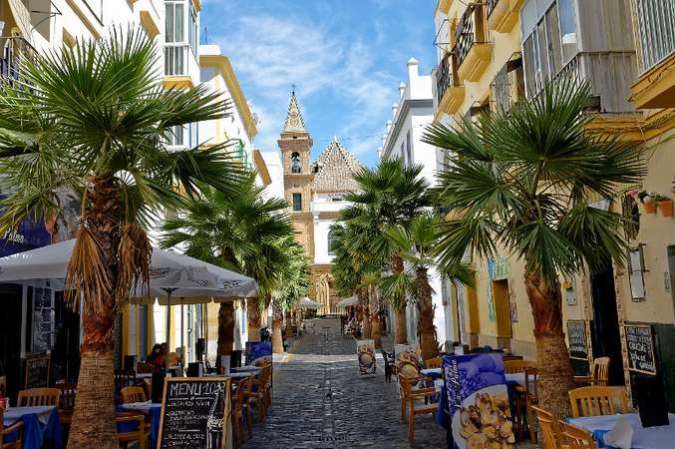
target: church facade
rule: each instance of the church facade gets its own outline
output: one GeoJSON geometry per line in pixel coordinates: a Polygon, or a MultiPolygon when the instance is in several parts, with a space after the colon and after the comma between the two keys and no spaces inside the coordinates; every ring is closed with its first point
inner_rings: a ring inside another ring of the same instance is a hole
{"type": "Polygon", "coordinates": [[[312,279],[310,297],[323,305],[318,314],[337,313],[336,304],[340,300],[334,287],[331,272],[333,256],[330,251],[331,227],[337,220],[341,210],[348,206],[344,196],[358,187],[352,176],[360,169],[360,164],[343,146],[337,139],[333,139],[314,163],[311,159],[313,140],[305,125],[295,93],[292,93],[287,116],[278,143],[282,156],[284,176],[284,193],[290,209],[290,214],[296,234],[296,239],[301,243],[310,262],[312,279]]]}

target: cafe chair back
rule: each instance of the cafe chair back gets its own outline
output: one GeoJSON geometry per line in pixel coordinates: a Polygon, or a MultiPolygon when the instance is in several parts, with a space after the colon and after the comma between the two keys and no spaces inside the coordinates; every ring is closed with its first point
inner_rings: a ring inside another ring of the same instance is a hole
{"type": "Polygon", "coordinates": [[[126,404],[128,403],[143,402],[147,401],[147,397],[143,387],[137,386],[128,386],[121,389],[122,402],[126,404]]]}
{"type": "Polygon", "coordinates": [[[624,387],[616,386],[609,387],[605,386],[592,386],[588,387],[582,387],[569,391],[572,413],[573,417],[584,417],[591,416],[610,415],[618,413],[625,413],[629,411],[627,397],[624,387]]]}
{"type": "Polygon", "coordinates": [[[514,360],[506,360],[502,363],[504,363],[504,369],[506,374],[525,373],[529,369],[536,367],[532,362],[526,360],[520,359],[516,359],[514,360]]]}
{"type": "Polygon", "coordinates": [[[536,406],[531,406],[530,408],[532,412],[536,417],[539,424],[540,439],[541,449],[561,449],[558,444],[558,439],[559,441],[561,430],[557,418],[551,413],[543,409],[536,406]]]}
{"type": "Polygon", "coordinates": [[[20,407],[49,406],[59,407],[61,392],[58,388],[34,388],[19,391],[18,396],[17,405],[20,407]]]}
{"type": "Polygon", "coordinates": [[[247,377],[236,383],[237,391],[233,397],[232,412],[232,424],[234,432],[234,437],[236,446],[239,447],[246,441],[246,434],[244,430],[244,421],[250,421],[250,418],[246,417],[245,411],[247,394],[249,394],[251,389],[252,377],[247,377]]]}
{"type": "Polygon", "coordinates": [[[0,449],[22,449],[24,426],[24,422],[20,419],[5,428],[4,423],[4,410],[0,408],[0,449]]]}
{"type": "Polygon", "coordinates": [[[561,433],[560,438],[560,447],[567,449],[599,449],[595,441],[594,441],[591,433],[585,430],[560,420],[561,433]]]}
{"type": "Polygon", "coordinates": [[[427,369],[436,368],[441,368],[442,366],[442,361],[441,357],[433,357],[435,358],[428,359],[424,361],[424,364],[427,369]]]}
{"type": "Polygon", "coordinates": [[[64,382],[56,385],[57,388],[61,391],[58,409],[59,416],[61,424],[64,428],[69,428],[72,420],[72,417],[77,390],[77,384],[64,382]]]}
{"type": "Polygon", "coordinates": [[[148,433],[146,432],[145,415],[138,412],[122,412],[117,414],[115,420],[117,428],[117,437],[119,442],[126,444],[133,442],[137,442],[140,449],[148,449],[148,433]]]}
{"type": "Polygon", "coordinates": [[[575,382],[589,384],[592,386],[607,386],[609,378],[609,365],[611,360],[610,357],[599,357],[594,359],[591,369],[590,375],[586,376],[575,376],[575,382]]]}

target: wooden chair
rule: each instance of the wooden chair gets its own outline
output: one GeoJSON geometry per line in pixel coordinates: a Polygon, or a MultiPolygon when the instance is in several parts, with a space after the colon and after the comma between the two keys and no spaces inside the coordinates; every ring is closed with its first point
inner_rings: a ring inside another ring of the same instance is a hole
{"type": "Polygon", "coordinates": [[[560,439],[560,447],[566,449],[599,449],[596,443],[593,439],[592,434],[584,429],[571,425],[563,421],[559,421],[561,432],[560,439]]]}
{"type": "Polygon", "coordinates": [[[510,360],[504,360],[504,369],[506,374],[525,373],[529,369],[536,367],[532,362],[526,360],[520,359],[514,359],[510,360]]]}
{"type": "Polygon", "coordinates": [[[530,409],[536,417],[539,424],[539,428],[541,437],[541,449],[560,449],[558,442],[560,435],[560,428],[559,423],[553,414],[541,408],[535,406],[531,406],[530,409]]]}
{"type": "MultiPolygon", "coordinates": [[[[513,420],[515,433],[522,439],[530,428],[527,414],[529,405],[536,403],[536,399],[530,392],[530,384],[528,372],[536,377],[536,369],[532,362],[520,359],[510,359],[504,361],[504,369],[506,374],[523,374],[524,385],[518,385],[513,388],[515,395],[514,401],[515,405],[513,420]]],[[[532,432],[530,432],[531,437],[532,439],[532,432]]]]}
{"type": "Polygon", "coordinates": [[[609,372],[610,357],[600,357],[595,359],[594,360],[591,369],[590,375],[586,376],[575,376],[574,379],[576,383],[589,384],[592,386],[608,386],[609,372]]]}
{"type": "Polygon", "coordinates": [[[624,413],[628,412],[628,403],[625,388],[620,386],[608,387],[592,386],[590,387],[582,387],[569,391],[569,395],[570,399],[573,417],[590,416],[609,415],[617,413],[624,413]]]}
{"type": "Polygon", "coordinates": [[[122,402],[125,403],[143,402],[147,401],[147,397],[143,387],[137,386],[128,386],[121,389],[122,402]]]}
{"type": "Polygon", "coordinates": [[[253,377],[247,377],[237,382],[237,390],[232,399],[232,425],[234,432],[234,437],[236,446],[239,447],[246,441],[246,435],[244,429],[244,420],[250,421],[250,417],[246,417],[246,400],[247,396],[250,392],[250,388],[252,384],[253,377]]]}
{"type": "Polygon", "coordinates": [[[117,435],[118,441],[126,447],[128,443],[137,442],[140,449],[148,449],[148,435],[146,429],[145,415],[135,412],[123,412],[117,414],[115,420],[117,427],[117,435]],[[134,422],[138,424],[133,429],[125,431],[119,431],[119,424],[128,423],[134,423],[134,422]]]}
{"type": "Polygon", "coordinates": [[[248,394],[247,406],[251,407],[256,406],[261,422],[265,422],[269,406],[271,406],[271,386],[272,364],[268,363],[262,367],[258,380],[253,378],[251,390],[248,394]]]}
{"type": "Polygon", "coordinates": [[[424,361],[425,366],[427,369],[436,368],[441,368],[442,366],[442,361],[441,357],[433,357],[435,358],[428,359],[424,361]]]}
{"type": "Polygon", "coordinates": [[[4,410],[0,408],[0,449],[21,449],[23,441],[24,424],[22,420],[18,420],[14,423],[7,427],[4,427],[4,410]],[[5,441],[7,440],[13,440],[11,441],[5,441]]]}
{"type": "Polygon", "coordinates": [[[17,404],[20,407],[45,406],[50,406],[59,407],[61,392],[58,388],[34,388],[20,391],[19,390],[17,404]]]}
{"type": "Polygon", "coordinates": [[[438,408],[438,403],[430,403],[430,401],[436,393],[435,388],[423,388],[413,389],[412,384],[416,379],[407,378],[403,375],[399,375],[399,384],[401,388],[402,396],[402,419],[405,419],[407,407],[408,423],[408,436],[410,445],[414,445],[415,427],[415,419],[417,415],[435,414],[438,408]],[[420,404],[416,401],[424,401],[424,404],[420,404]]]}

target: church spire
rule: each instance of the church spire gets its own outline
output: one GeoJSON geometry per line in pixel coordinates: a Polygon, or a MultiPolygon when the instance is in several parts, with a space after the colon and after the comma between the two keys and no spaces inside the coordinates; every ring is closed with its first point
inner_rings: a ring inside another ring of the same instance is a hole
{"type": "Polygon", "coordinates": [[[308,134],[302,117],[295,92],[295,88],[293,88],[289,105],[288,110],[287,116],[284,127],[282,133],[289,133],[308,134]]]}

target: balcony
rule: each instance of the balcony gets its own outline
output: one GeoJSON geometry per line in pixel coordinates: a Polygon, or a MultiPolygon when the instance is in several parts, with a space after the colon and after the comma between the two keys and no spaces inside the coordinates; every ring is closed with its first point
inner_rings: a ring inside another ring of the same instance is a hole
{"type": "Polygon", "coordinates": [[[637,82],[631,88],[632,94],[631,99],[637,108],[675,108],[675,29],[672,24],[675,20],[675,0],[650,1],[646,0],[633,0],[634,23],[636,24],[636,39],[639,49],[639,68],[641,74],[637,82]]]}
{"type": "Polygon", "coordinates": [[[2,37],[0,40],[2,47],[2,51],[0,59],[0,82],[24,86],[30,89],[30,86],[23,77],[23,66],[26,61],[34,58],[37,52],[27,40],[21,37],[2,37]]]}
{"type": "Polygon", "coordinates": [[[487,0],[488,29],[503,33],[510,32],[517,23],[519,19],[520,11],[524,3],[524,0],[487,0]]]}
{"type": "Polygon", "coordinates": [[[465,94],[464,86],[460,86],[456,84],[457,77],[454,68],[455,63],[452,53],[446,54],[436,70],[436,89],[438,104],[438,111],[448,114],[453,114],[457,112],[464,100],[465,94]]]}
{"type": "Polygon", "coordinates": [[[164,85],[167,88],[189,88],[195,86],[192,77],[195,72],[197,63],[190,46],[181,44],[177,45],[169,44],[165,44],[164,51],[164,76],[165,74],[164,85]]]}
{"type": "Polygon", "coordinates": [[[487,41],[487,34],[485,28],[484,8],[482,4],[473,4],[468,6],[459,23],[455,35],[455,44],[453,51],[456,59],[457,71],[460,80],[472,81],[473,82],[478,81],[490,63],[492,47],[487,41]]]}

